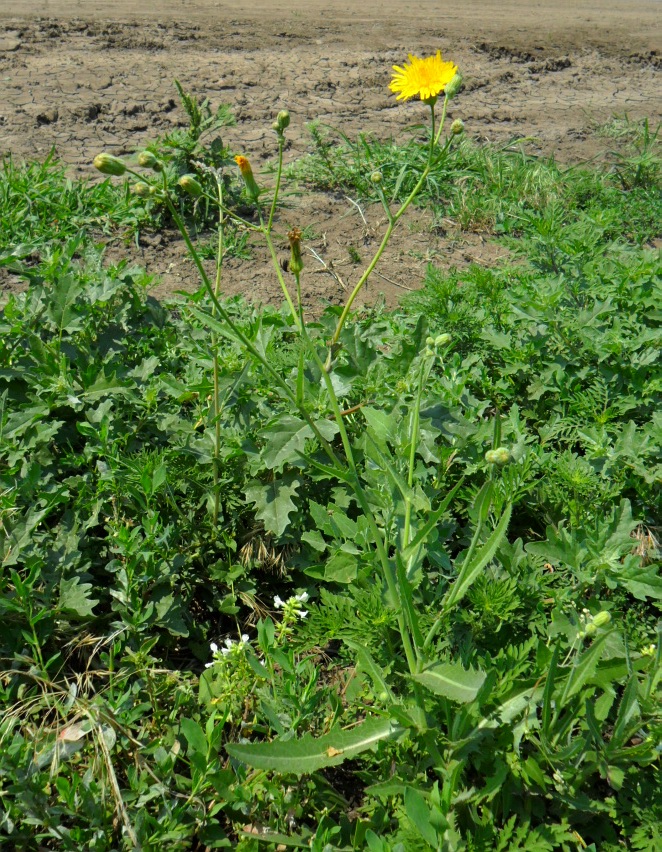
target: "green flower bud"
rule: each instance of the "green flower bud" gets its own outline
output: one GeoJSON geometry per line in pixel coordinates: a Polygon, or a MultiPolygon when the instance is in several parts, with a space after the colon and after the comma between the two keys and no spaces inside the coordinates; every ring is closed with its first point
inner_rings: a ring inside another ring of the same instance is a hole
{"type": "Polygon", "coordinates": [[[603,627],[609,624],[611,620],[611,614],[607,611],[601,611],[595,615],[593,619],[593,624],[596,628],[603,627]]]}
{"type": "Polygon", "coordinates": [[[446,96],[450,99],[454,98],[460,90],[462,86],[463,80],[462,76],[458,73],[456,73],[449,83],[445,87],[444,92],[446,96]]]}
{"type": "Polygon", "coordinates": [[[594,623],[590,622],[585,627],[583,633],[584,634],[580,633],[580,638],[590,637],[594,636],[597,632],[597,628],[594,623]]]}
{"type": "Polygon", "coordinates": [[[430,336],[428,336],[425,342],[427,347],[433,347],[435,343],[435,339],[430,336]]]}
{"type": "Polygon", "coordinates": [[[459,135],[463,133],[465,128],[462,119],[456,119],[452,122],[450,130],[452,135],[459,135]]]}
{"type": "Polygon", "coordinates": [[[203,191],[202,187],[195,176],[187,174],[183,176],[179,179],[178,184],[184,192],[193,197],[198,197],[202,195],[203,191]]]}
{"type": "Polygon", "coordinates": [[[500,447],[496,449],[485,452],[485,461],[489,464],[500,466],[506,465],[511,459],[510,451],[504,447],[500,447]]]}
{"type": "Polygon", "coordinates": [[[373,184],[378,185],[382,183],[383,177],[382,173],[378,171],[375,171],[371,174],[370,179],[373,184]]]}
{"type": "Polygon", "coordinates": [[[142,198],[149,198],[151,195],[151,187],[146,183],[141,181],[134,184],[131,189],[132,193],[142,198]]]}
{"type": "Polygon", "coordinates": [[[107,153],[100,153],[94,159],[93,164],[101,173],[114,176],[122,176],[126,171],[126,167],[123,161],[119,158],[107,153]]]}
{"type": "Polygon", "coordinates": [[[444,333],[437,336],[434,341],[434,345],[437,347],[445,346],[447,344],[451,341],[451,335],[447,333],[444,333]]]}
{"type": "Polygon", "coordinates": [[[289,126],[290,122],[290,113],[286,110],[280,110],[277,116],[276,122],[280,130],[283,131],[289,126]]]}
{"type": "Polygon", "coordinates": [[[155,171],[158,172],[162,171],[163,165],[153,153],[149,151],[142,151],[138,157],[138,162],[141,167],[150,168],[155,171]]]}

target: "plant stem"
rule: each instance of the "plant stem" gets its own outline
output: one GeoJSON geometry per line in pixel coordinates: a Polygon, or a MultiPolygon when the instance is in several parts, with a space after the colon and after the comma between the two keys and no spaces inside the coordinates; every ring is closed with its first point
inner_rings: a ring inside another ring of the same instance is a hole
{"type": "MultiPolygon", "coordinates": [[[[218,340],[216,333],[212,332],[211,338],[213,361],[214,422],[214,464],[213,483],[214,487],[213,526],[215,531],[218,521],[220,506],[220,445],[221,437],[220,414],[219,383],[218,340]]],[[[217,173],[216,179],[218,194],[219,215],[218,232],[218,239],[214,293],[217,303],[219,299],[224,247],[224,219],[222,181],[217,173]]],[[[215,316],[216,312],[215,305],[212,305],[212,315],[215,316]]]]}
{"type": "Polygon", "coordinates": [[[448,101],[447,95],[443,103],[442,115],[438,131],[435,135],[435,117],[434,104],[430,104],[431,112],[431,123],[430,144],[427,163],[417,183],[407,198],[395,214],[389,216],[388,226],[378,249],[370,263],[353,289],[344,307],[331,340],[326,365],[327,370],[331,368],[333,350],[337,344],[344,325],[353,303],[374,269],[382,255],[390,239],[393,229],[420,191],[429,173],[432,166],[434,151],[439,139],[445,120],[448,101]]]}

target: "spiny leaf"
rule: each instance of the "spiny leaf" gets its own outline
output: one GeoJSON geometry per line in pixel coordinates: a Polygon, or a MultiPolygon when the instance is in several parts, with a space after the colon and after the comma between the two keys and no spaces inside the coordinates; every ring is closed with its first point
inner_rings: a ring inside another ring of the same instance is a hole
{"type": "Polygon", "coordinates": [[[291,498],[297,493],[300,482],[296,479],[279,479],[266,484],[255,483],[245,489],[247,501],[256,505],[256,517],[263,522],[266,530],[280,537],[289,525],[289,515],[297,508],[291,498]]]}

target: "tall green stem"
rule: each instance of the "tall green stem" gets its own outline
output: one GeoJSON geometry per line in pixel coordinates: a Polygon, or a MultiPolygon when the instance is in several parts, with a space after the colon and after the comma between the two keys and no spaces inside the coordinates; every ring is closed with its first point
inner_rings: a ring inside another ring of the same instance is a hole
{"type": "Polygon", "coordinates": [[[433,164],[434,152],[442,131],[446,115],[448,100],[446,95],[443,104],[442,116],[439,127],[435,134],[435,114],[434,103],[430,103],[431,115],[431,124],[430,143],[427,163],[416,185],[396,213],[389,217],[387,229],[376,253],[349,296],[339,319],[333,336],[330,342],[330,350],[325,369],[330,369],[333,349],[337,344],[348,315],[355,300],[379,261],[389,241],[396,224],[406,211],[418,194],[423,186],[433,164]]]}
{"type": "MultiPolygon", "coordinates": [[[[214,488],[213,525],[215,530],[217,524],[220,510],[220,446],[221,438],[219,384],[218,339],[216,333],[212,332],[211,338],[213,362],[214,423],[214,469],[213,478],[214,488]]],[[[218,239],[214,293],[217,303],[219,299],[224,249],[224,218],[222,182],[218,174],[216,178],[218,197],[219,214],[218,231],[218,239]]],[[[212,316],[216,316],[216,307],[212,304],[212,316]]]]}

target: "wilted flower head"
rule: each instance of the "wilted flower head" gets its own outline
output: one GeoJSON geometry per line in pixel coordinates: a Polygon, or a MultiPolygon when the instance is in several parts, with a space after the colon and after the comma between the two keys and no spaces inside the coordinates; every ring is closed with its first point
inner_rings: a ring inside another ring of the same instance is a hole
{"type": "Polygon", "coordinates": [[[289,263],[289,268],[294,275],[299,275],[303,268],[303,260],[301,254],[301,242],[302,234],[301,230],[295,227],[290,230],[287,235],[291,250],[291,255],[289,263]]]}
{"type": "Polygon", "coordinates": [[[453,79],[457,72],[457,66],[451,61],[442,61],[441,51],[437,51],[437,55],[421,59],[409,53],[408,57],[409,63],[403,67],[393,66],[395,74],[389,86],[392,92],[397,93],[397,100],[407,100],[417,96],[426,103],[434,103],[438,96],[453,79]]]}
{"type": "Polygon", "coordinates": [[[239,168],[247,190],[253,200],[257,200],[260,192],[259,188],[255,180],[249,160],[245,156],[237,155],[234,158],[239,168]]]}

